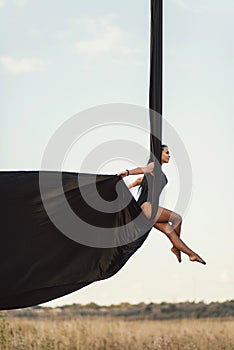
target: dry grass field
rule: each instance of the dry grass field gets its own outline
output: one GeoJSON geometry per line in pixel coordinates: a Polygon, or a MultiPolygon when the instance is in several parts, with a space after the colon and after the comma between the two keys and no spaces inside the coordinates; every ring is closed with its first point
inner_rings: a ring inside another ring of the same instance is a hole
{"type": "Polygon", "coordinates": [[[4,317],[0,319],[0,350],[29,350],[33,349],[44,350],[104,350],[108,349],[115,350],[145,350],[149,349],[166,350],[193,350],[197,349],[208,350],[234,349],[234,319],[202,319],[198,320],[188,319],[165,321],[129,321],[112,318],[80,318],[60,320],[60,319],[40,319],[18,318],[4,317]]]}

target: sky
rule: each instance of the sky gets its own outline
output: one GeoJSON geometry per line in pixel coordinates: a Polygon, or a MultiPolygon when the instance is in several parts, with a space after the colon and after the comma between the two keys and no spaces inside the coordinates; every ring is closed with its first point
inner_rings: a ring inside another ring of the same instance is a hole
{"type": "MultiPolygon", "coordinates": [[[[166,125],[170,125],[183,144],[189,158],[189,163],[184,161],[184,167],[191,167],[192,177],[191,197],[183,212],[182,238],[208,262],[206,266],[189,262],[185,255],[182,264],[178,264],[170,249],[170,242],[154,228],[143,245],[117,274],[108,280],[97,282],[79,291],[45,304],[51,306],[73,303],[83,303],[114,304],[122,302],[137,302],[221,301],[234,298],[234,257],[233,253],[234,237],[232,226],[234,162],[232,152],[234,148],[234,102],[233,98],[234,82],[234,30],[233,26],[234,4],[231,0],[220,1],[216,0],[166,0],[164,4],[163,115],[164,119],[163,140],[170,147],[173,143],[166,125]]],[[[113,1],[102,0],[70,1],[0,0],[1,41],[0,54],[0,88],[1,92],[0,121],[1,169],[40,169],[43,153],[47,144],[57,129],[75,115],[94,106],[116,103],[124,103],[148,108],[149,70],[149,1],[144,0],[113,1]]],[[[82,164],[78,162],[84,155],[88,155],[97,144],[120,137],[132,139],[143,147],[147,147],[147,136],[127,127],[112,130],[110,126],[102,129],[100,134],[90,132],[81,140],[72,146],[63,165],[65,170],[79,171],[82,164]]],[[[161,204],[174,211],[179,193],[184,190],[180,180],[180,172],[176,150],[171,148],[171,162],[163,167],[169,181],[161,199],[161,204]]],[[[125,159],[115,159],[109,164],[100,164],[99,171],[113,173],[132,166],[135,162],[125,159]]]]}

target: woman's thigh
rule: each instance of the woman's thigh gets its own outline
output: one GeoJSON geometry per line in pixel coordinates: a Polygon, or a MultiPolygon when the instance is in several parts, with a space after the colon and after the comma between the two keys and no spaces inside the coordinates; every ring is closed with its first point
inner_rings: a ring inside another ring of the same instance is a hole
{"type": "MultiPolygon", "coordinates": [[[[170,218],[170,217],[173,212],[167,209],[160,207],[159,207],[156,215],[155,218],[154,222],[156,223],[157,222],[161,223],[168,222],[170,218]]],[[[151,217],[152,210],[152,206],[151,202],[144,202],[141,206],[141,208],[148,219],[152,218],[151,217]]]]}
{"type": "Polygon", "coordinates": [[[170,222],[174,224],[174,223],[178,223],[181,222],[182,219],[180,215],[168,209],[161,207],[159,207],[155,218],[155,221],[161,223],[170,222]]]}
{"type": "MultiPolygon", "coordinates": [[[[162,207],[158,207],[158,209],[154,222],[162,223],[166,223],[171,222],[172,224],[175,223],[179,223],[181,220],[181,216],[168,209],[162,207]]],[[[147,218],[149,219],[151,218],[152,208],[152,204],[149,202],[144,202],[141,206],[141,208],[147,218]]]]}
{"type": "Polygon", "coordinates": [[[151,218],[152,208],[152,204],[149,202],[145,202],[141,205],[141,209],[147,218],[149,219],[151,218]]]}

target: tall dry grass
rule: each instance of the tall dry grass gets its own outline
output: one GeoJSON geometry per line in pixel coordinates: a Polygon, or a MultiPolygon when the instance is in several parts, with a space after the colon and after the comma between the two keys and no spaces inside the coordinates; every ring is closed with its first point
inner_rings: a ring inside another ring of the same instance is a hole
{"type": "Polygon", "coordinates": [[[234,319],[228,319],[175,320],[169,321],[127,321],[114,318],[80,318],[67,320],[11,318],[3,317],[0,321],[0,350],[29,350],[33,349],[40,350],[110,350],[145,350],[149,349],[166,350],[196,350],[200,349],[205,350],[234,350],[234,319]]]}

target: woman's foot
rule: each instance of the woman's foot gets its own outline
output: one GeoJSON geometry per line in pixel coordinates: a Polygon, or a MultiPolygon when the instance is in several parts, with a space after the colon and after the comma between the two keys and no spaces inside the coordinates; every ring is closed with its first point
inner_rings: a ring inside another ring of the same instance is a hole
{"type": "Polygon", "coordinates": [[[191,262],[195,261],[200,262],[200,263],[205,265],[206,263],[200,256],[195,253],[189,257],[191,262]]]}
{"type": "Polygon", "coordinates": [[[171,250],[176,256],[178,261],[181,262],[182,261],[181,257],[181,253],[180,250],[173,246],[171,249],[171,250]]]}

